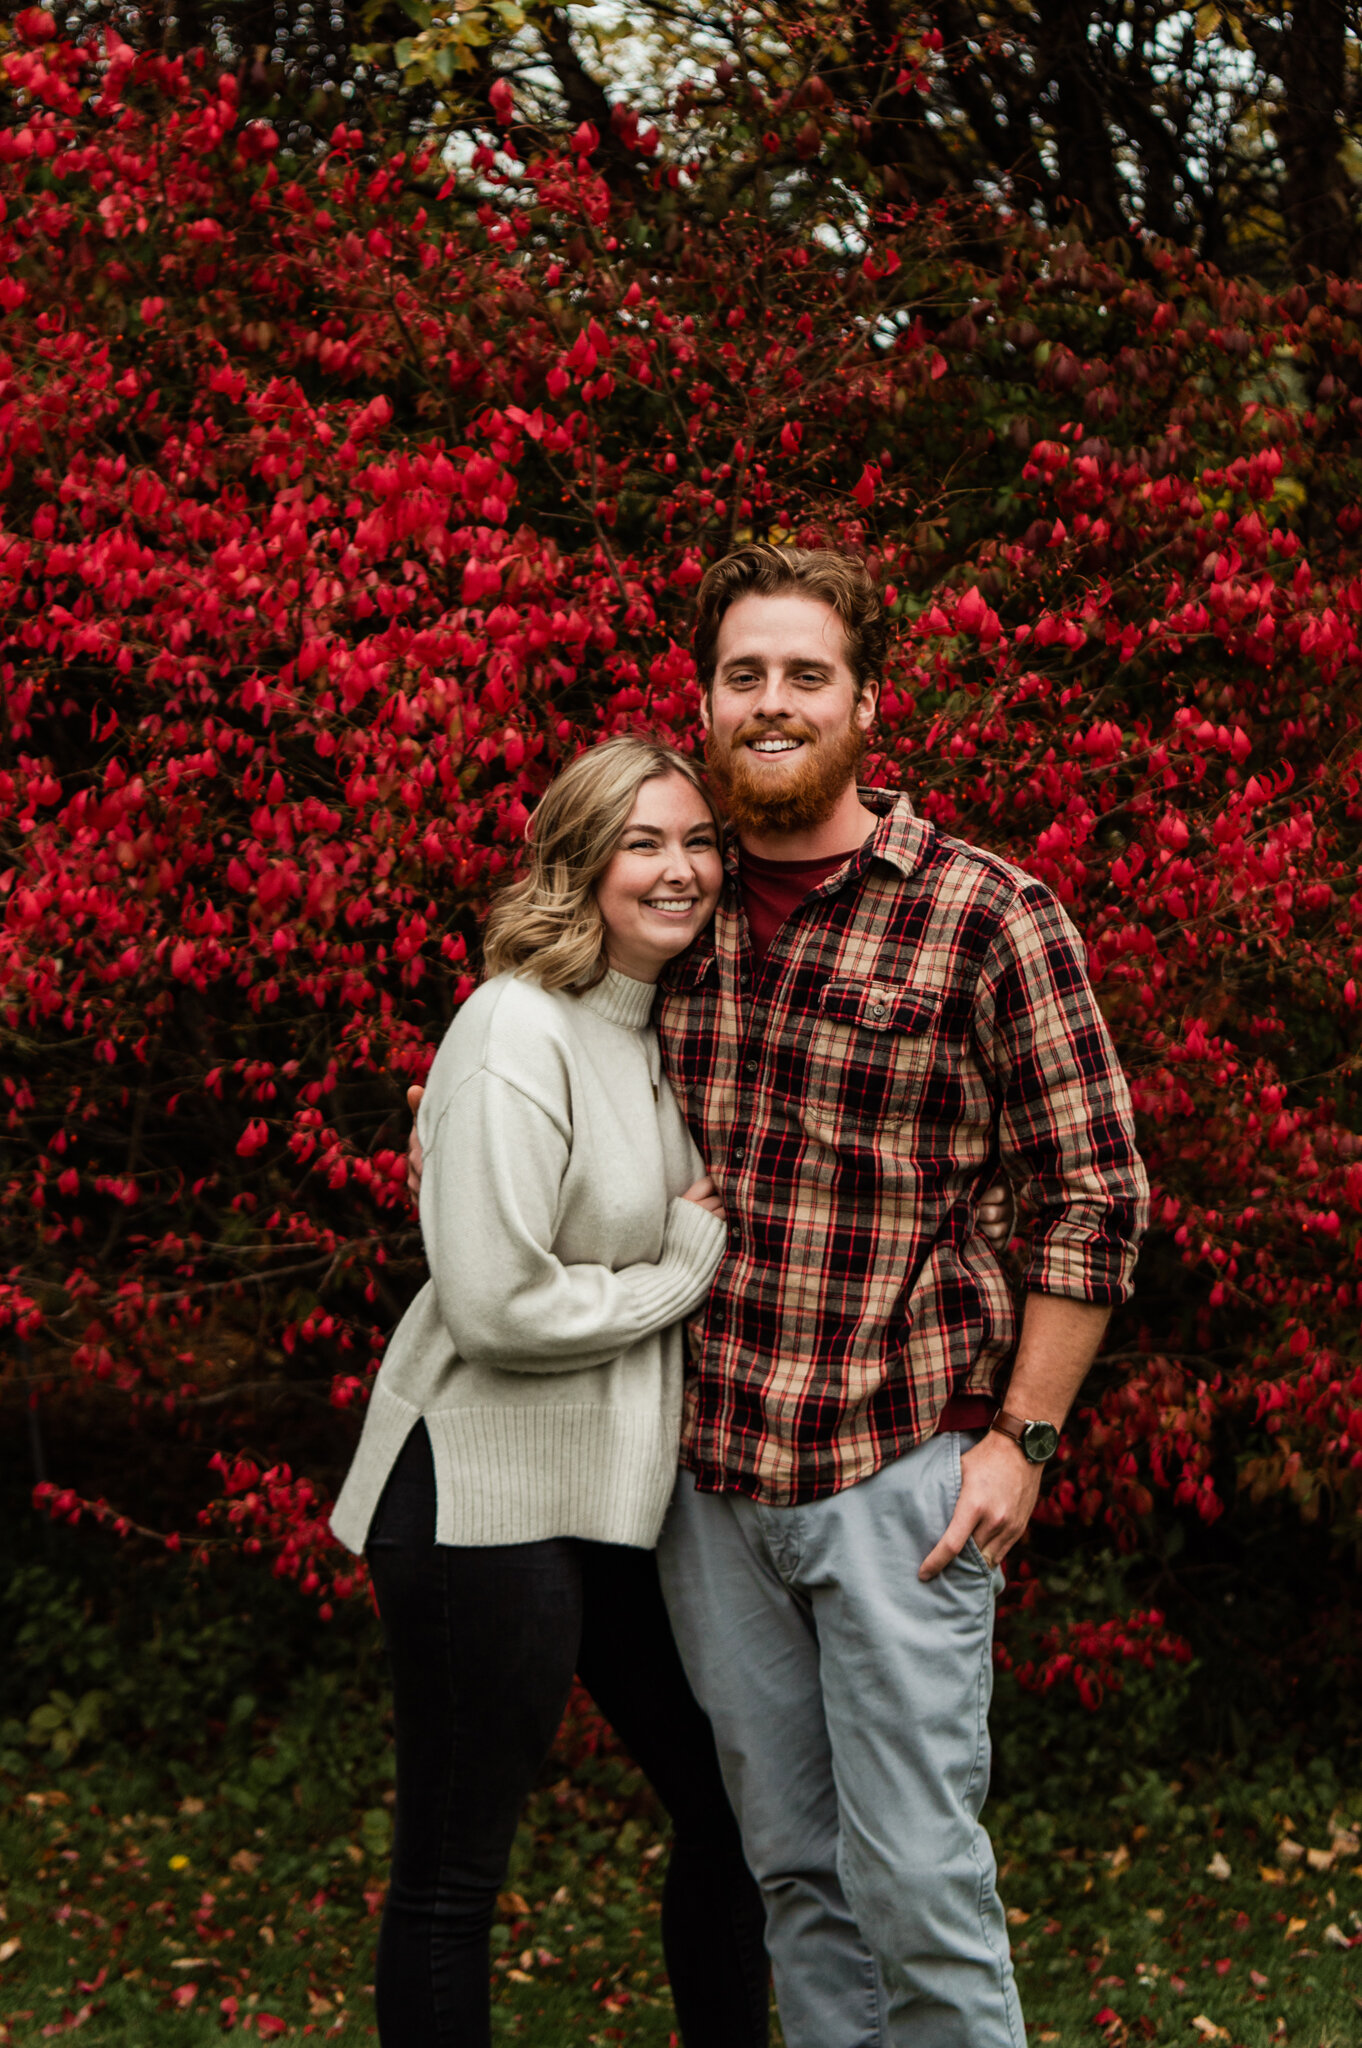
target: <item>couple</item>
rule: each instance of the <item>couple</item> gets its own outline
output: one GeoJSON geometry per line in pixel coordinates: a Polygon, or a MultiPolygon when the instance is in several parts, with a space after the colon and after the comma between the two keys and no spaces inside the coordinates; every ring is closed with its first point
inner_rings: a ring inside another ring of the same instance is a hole
{"type": "Polygon", "coordinates": [[[840,554],[750,545],[711,567],[698,589],[695,642],[708,766],[734,831],[727,840],[692,761],[640,736],[606,741],[560,774],[534,815],[527,868],[488,920],[485,982],[461,1009],[430,1070],[412,1148],[430,1276],[388,1348],[332,1528],[369,1558],[393,1668],[398,1785],[393,1876],[380,1941],[376,2000],[383,2048],[484,2048],[489,2038],[487,1937],[520,1807],[551,1743],[574,1669],[655,1786],[675,1825],[663,1905],[663,1941],[685,2048],[756,2048],[767,2039],[767,1953],[787,2048],[1023,2048],[1025,2037],[981,1807],[987,1784],[992,1621],[1002,1559],[1026,1528],[1057,1433],[1129,1281],[1148,1202],[1127,1092],[1071,926],[1047,888],[989,854],[943,836],[890,794],[856,787],[885,653],[885,621],[866,570],[840,554]],[[1033,1213],[1021,1324],[980,1210],[1001,1167],[1033,1213]]]}

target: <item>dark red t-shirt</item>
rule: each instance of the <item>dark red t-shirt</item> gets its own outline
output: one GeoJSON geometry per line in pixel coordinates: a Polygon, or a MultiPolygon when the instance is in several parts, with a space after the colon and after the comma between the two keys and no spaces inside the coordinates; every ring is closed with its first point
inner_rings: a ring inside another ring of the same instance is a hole
{"type": "MultiPolygon", "coordinates": [[[[740,854],[739,872],[742,901],[756,962],[760,966],[782,925],[809,893],[851,857],[848,853],[806,861],[775,862],[743,850],[740,854]]],[[[997,1412],[998,1403],[984,1395],[951,1395],[938,1422],[938,1432],[987,1430],[997,1412]]]]}

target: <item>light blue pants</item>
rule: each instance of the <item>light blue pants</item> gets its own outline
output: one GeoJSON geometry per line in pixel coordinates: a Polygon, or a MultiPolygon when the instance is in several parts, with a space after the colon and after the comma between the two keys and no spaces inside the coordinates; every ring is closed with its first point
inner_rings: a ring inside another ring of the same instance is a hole
{"type": "Polygon", "coordinates": [[[988,1784],[993,1615],[1002,1574],[988,1570],[974,1543],[933,1583],[920,1584],[917,1567],[947,1527],[958,1497],[967,1436],[950,1433],[931,1439],[854,1487],[800,1508],[766,1508],[735,1494],[701,1494],[683,1472],[658,1549],[663,1585],[683,1663],[711,1722],[748,1861],[763,1890],[778,2005],[787,2048],[1022,2048],[1025,2037],[990,1844],[978,1818],[988,1784]]]}

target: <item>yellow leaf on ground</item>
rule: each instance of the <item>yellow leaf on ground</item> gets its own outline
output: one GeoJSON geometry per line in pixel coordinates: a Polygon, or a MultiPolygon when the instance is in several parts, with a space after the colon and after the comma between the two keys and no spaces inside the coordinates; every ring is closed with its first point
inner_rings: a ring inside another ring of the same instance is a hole
{"type": "Polygon", "coordinates": [[[1027,1924],[1031,1916],[1030,1913],[1018,1907],[1013,1906],[1006,1909],[1006,1917],[1008,1924],[1019,1926],[1027,1924]]]}
{"type": "Polygon", "coordinates": [[[499,1895],[497,1901],[497,1911],[503,1915],[510,1917],[523,1917],[529,1914],[530,1908],[522,1895],[514,1891],[506,1891],[499,1895]]]}
{"type": "Polygon", "coordinates": [[[1204,2041],[1229,2041],[1231,2037],[1228,2031],[1218,2025],[1205,2014],[1194,2016],[1190,2025],[1204,2041]]]}
{"type": "Polygon", "coordinates": [[[1306,1862],[1311,1870],[1321,1873],[1330,1869],[1334,1861],[1333,1851],[1314,1848],[1309,1848],[1306,1852],[1306,1862]]]}
{"type": "Polygon", "coordinates": [[[1110,1873],[1115,1876],[1128,1867],[1130,1863],[1130,1854],[1128,1846],[1123,1843],[1108,1854],[1107,1860],[1110,1873]]]}
{"type": "Polygon", "coordinates": [[[1307,1928],[1309,1922],[1304,1918],[1293,1917],[1288,1920],[1284,1933],[1284,1938],[1290,1939],[1307,1928]]]}
{"type": "Polygon", "coordinates": [[[1219,1881],[1228,1881],[1232,1874],[1231,1866],[1222,1852],[1217,1850],[1206,1867],[1206,1874],[1219,1881]]]}
{"type": "Polygon", "coordinates": [[[1261,1879],[1268,1884],[1279,1885],[1285,1882],[1284,1872],[1277,1866],[1259,1865],[1259,1874],[1261,1879]]]}
{"type": "Polygon", "coordinates": [[[4,1941],[0,1946],[0,1964],[8,1961],[23,1948],[21,1937],[15,1936],[4,1941]]]}

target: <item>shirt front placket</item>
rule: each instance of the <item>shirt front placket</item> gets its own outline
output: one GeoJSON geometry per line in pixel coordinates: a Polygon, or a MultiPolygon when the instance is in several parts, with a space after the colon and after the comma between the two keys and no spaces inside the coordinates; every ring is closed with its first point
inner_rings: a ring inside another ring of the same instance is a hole
{"type": "Polygon", "coordinates": [[[726,1010],[733,1021],[732,1113],[725,1159],[739,1171],[750,1161],[751,1143],[770,1120],[759,1113],[767,1026],[773,1019],[777,1030],[800,1031],[799,1010],[781,984],[821,942],[819,927],[826,919],[831,901],[859,882],[871,859],[874,836],[843,865],[812,888],[777,930],[760,965],[756,962],[741,894],[737,847],[732,844],[725,855],[730,891],[715,920],[716,965],[719,978],[721,1014],[726,1010]]]}

